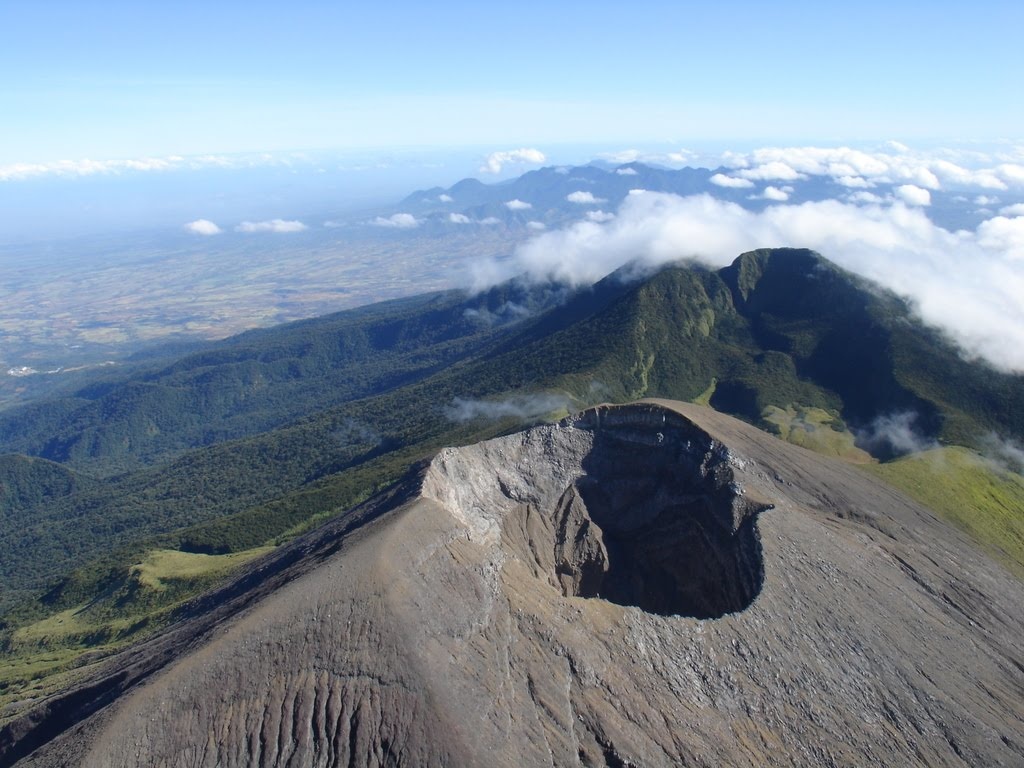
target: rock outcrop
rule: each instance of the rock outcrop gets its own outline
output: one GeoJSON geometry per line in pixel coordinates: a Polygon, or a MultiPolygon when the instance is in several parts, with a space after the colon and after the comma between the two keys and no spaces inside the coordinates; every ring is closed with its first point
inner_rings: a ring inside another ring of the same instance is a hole
{"type": "Polygon", "coordinates": [[[43,708],[7,729],[4,755],[36,765],[156,766],[597,765],[1024,765],[1024,585],[932,514],[853,467],[816,456],[708,409],[675,403],[647,402],[591,410],[562,422],[463,448],[443,450],[403,486],[277,552],[195,607],[195,617],[114,660],[107,677],[78,689],[77,722],[55,723],[43,708]]]}

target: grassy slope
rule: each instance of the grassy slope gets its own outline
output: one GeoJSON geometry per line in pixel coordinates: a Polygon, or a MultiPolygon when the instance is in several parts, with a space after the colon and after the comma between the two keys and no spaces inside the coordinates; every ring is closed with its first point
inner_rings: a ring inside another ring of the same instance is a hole
{"type": "Polygon", "coordinates": [[[1024,477],[1003,468],[965,448],[944,447],[906,456],[888,463],[869,465],[866,469],[926,505],[963,530],[1019,575],[1024,577],[1024,477]]]}
{"type": "Polygon", "coordinates": [[[38,699],[69,684],[90,665],[127,644],[164,625],[181,603],[224,578],[242,564],[271,551],[273,547],[261,547],[239,553],[216,556],[168,550],[152,550],[130,568],[125,579],[99,598],[62,610],[20,627],[10,634],[0,667],[0,724],[22,704],[38,699]]]}

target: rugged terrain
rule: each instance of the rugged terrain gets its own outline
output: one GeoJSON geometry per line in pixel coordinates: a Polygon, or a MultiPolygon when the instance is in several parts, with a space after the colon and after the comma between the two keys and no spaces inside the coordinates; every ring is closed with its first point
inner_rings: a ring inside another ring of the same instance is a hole
{"type": "Polygon", "coordinates": [[[398,486],[243,569],[231,583],[192,604],[189,615],[166,632],[116,657],[90,680],[33,708],[0,730],[0,764],[53,765],[841,765],[1020,765],[1024,760],[1024,585],[932,513],[853,467],[792,446],[733,418],[696,405],[652,401],[589,410],[564,421],[437,454],[398,486]]]}

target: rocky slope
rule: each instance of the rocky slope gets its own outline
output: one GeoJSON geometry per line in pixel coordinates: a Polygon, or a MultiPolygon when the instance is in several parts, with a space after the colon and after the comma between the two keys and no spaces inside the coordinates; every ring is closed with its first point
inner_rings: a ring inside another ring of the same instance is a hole
{"type": "Polygon", "coordinates": [[[464,448],[444,450],[401,487],[279,551],[194,607],[192,618],[114,660],[104,673],[0,731],[0,764],[105,766],[295,765],[849,765],[853,764],[1014,765],[1024,764],[1024,586],[930,513],[851,467],[804,451],[721,414],[697,406],[654,401],[591,410],[570,419],[464,448]]]}

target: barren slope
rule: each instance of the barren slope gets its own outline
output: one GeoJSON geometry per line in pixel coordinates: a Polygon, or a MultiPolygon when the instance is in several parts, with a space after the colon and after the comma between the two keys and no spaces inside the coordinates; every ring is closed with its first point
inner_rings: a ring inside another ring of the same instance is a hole
{"type": "Polygon", "coordinates": [[[123,656],[104,685],[80,692],[62,716],[58,702],[0,733],[0,756],[13,757],[62,730],[57,717],[78,719],[82,701],[113,701],[38,750],[26,764],[202,766],[207,765],[848,765],[852,764],[1017,765],[1024,763],[1024,586],[927,511],[847,465],[806,452],[726,416],[694,405],[651,402],[592,410],[569,420],[460,449],[445,449],[401,491],[316,532],[251,569],[174,631],[123,656]]]}

